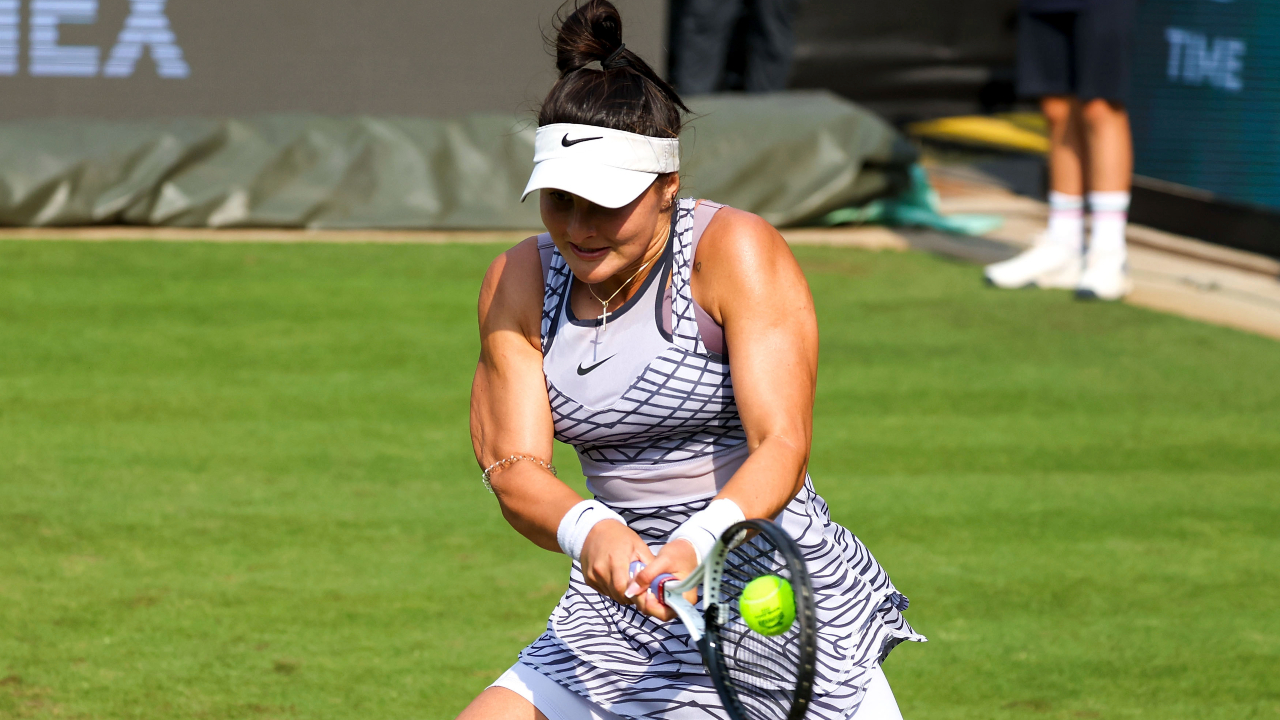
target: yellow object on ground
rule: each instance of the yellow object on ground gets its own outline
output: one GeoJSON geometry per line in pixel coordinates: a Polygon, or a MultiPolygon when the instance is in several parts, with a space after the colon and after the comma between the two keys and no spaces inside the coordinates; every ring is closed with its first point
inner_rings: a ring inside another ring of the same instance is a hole
{"type": "Polygon", "coordinates": [[[914,137],[973,145],[980,145],[1021,152],[1044,153],[1048,152],[1049,142],[1043,130],[1043,120],[1036,113],[1020,113],[1001,116],[959,116],[919,122],[907,126],[908,133],[914,137]]]}

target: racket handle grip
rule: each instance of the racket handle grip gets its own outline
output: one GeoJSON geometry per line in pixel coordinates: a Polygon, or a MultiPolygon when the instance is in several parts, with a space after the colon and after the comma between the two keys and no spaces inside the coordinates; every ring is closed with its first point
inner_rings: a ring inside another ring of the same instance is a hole
{"type": "MultiPolygon", "coordinates": [[[[664,573],[654,578],[651,582],[650,587],[650,591],[658,600],[661,604],[666,605],[664,593],[664,586],[668,581],[676,579],[674,575],[669,573],[664,573]]],[[[632,561],[629,567],[631,577],[634,578],[646,565],[639,561],[632,561]]]]}
{"type": "Polygon", "coordinates": [[[667,582],[676,579],[675,575],[668,573],[664,573],[654,578],[650,585],[650,591],[658,600],[663,606],[667,605],[664,593],[664,587],[667,582]]]}

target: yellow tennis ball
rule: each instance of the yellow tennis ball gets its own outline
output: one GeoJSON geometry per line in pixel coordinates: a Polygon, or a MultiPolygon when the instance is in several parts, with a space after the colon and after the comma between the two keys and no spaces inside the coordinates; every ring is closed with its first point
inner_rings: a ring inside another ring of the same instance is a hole
{"type": "Polygon", "coordinates": [[[794,593],[790,583],[777,575],[765,575],[754,579],[746,585],[739,599],[739,608],[741,616],[750,628],[761,635],[770,636],[780,635],[788,630],[794,622],[796,614],[794,593]]]}

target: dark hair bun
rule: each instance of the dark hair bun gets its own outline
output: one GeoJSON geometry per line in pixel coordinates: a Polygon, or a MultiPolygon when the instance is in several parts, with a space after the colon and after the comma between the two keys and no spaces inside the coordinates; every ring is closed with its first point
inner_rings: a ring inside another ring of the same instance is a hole
{"type": "Polygon", "coordinates": [[[556,66],[561,76],[580,69],[592,62],[605,60],[622,45],[622,20],[616,7],[606,0],[591,0],[579,7],[560,23],[555,47],[556,53],[556,66]]]}
{"type": "Polygon", "coordinates": [[[575,5],[569,14],[558,19],[554,44],[556,64],[560,77],[546,98],[539,113],[539,125],[566,123],[593,125],[657,137],[678,137],[682,124],[682,113],[690,112],[670,84],[664,80],[641,58],[623,45],[622,20],[617,8],[607,0],[588,0],[575,5]],[[611,59],[607,68],[597,63],[611,59]]]}

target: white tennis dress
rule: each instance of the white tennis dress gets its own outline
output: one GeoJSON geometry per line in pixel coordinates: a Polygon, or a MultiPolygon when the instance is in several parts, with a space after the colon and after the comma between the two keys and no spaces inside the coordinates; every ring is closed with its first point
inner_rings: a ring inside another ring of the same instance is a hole
{"type": "MultiPolygon", "coordinates": [[[[568,301],[573,274],[546,234],[538,239],[547,278],[541,332],[544,368],[557,439],[576,447],[591,493],[623,517],[656,552],[675,528],[707,504],[749,455],[744,430],[737,410],[722,331],[693,300],[689,281],[697,240],[720,205],[684,199],[677,204],[666,250],[637,293],[604,322],[576,318],[568,301]]],[[[569,587],[550,616],[546,632],[521,652],[520,662],[607,711],[628,718],[688,720],[726,717],[696,648],[679,622],[661,623],[600,594],[585,584],[579,564],[572,564],[569,587]]],[[[856,712],[885,655],[903,640],[924,641],[900,615],[908,604],[864,545],[849,531],[831,521],[826,505],[809,480],[777,519],[803,550],[814,588],[818,623],[818,669],[809,717],[824,720],[846,719],[856,712]]]]}

